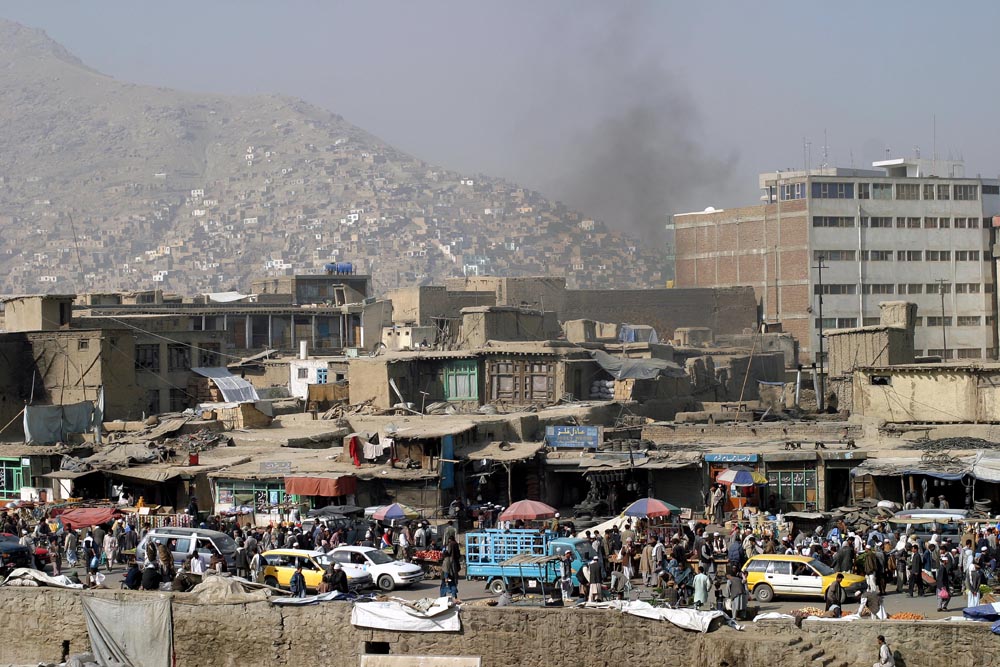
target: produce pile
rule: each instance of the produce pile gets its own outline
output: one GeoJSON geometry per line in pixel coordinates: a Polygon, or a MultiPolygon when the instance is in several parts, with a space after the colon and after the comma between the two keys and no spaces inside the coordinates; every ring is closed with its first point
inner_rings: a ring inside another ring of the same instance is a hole
{"type": "Polygon", "coordinates": [[[908,612],[902,612],[900,613],[896,613],[888,616],[888,620],[924,620],[927,618],[923,615],[918,613],[908,612]]]}
{"type": "Polygon", "coordinates": [[[818,617],[832,618],[836,617],[836,612],[828,612],[822,608],[816,607],[805,607],[792,611],[791,614],[797,618],[818,617]]]}
{"type": "Polygon", "coordinates": [[[443,559],[443,552],[432,550],[423,550],[414,552],[414,558],[431,561],[439,561],[443,559]]]}

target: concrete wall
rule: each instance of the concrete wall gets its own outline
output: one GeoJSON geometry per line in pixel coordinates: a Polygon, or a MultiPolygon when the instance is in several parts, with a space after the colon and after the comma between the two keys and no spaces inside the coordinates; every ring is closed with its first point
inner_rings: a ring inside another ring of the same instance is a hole
{"type": "Polygon", "coordinates": [[[473,349],[483,347],[489,341],[542,341],[556,338],[560,332],[557,324],[552,317],[546,318],[544,312],[510,308],[494,308],[487,309],[467,309],[462,312],[462,328],[460,336],[460,348],[473,349]],[[550,327],[555,324],[554,329],[547,327],[547,323],[550,327]]]}
{"type": "Polygon", "coordinates": [[[398,402],[388,383],[388,369],[392,366],[386,363],[384,359],[374,358],[358,358],[349,360],[349,401],[353,406],[368,400],[372,400],[375,406],[385,409],[398,402]]]}
{"type": "MultiPolygon", "coordinates": [[[[462,630],[457,633],[406,633],[356,628],[350,624],[350,603],[331,603],[301,607],[275,607],[266,602],[224,605],[185,604],[190,596],[173,596],[172,616],[176,664],[233,667],[261,664],[297,666],[328,664],[347,667],[358,664],[358,656],[378,643],[393,656],[481,656],[483,667],[580,667],[584,665],[627,665],[638,667],[668,664],[698,667],[824,664],[833,667],[873,663],[876,655],[876,635],[883,634],[902,660],[896,661],[913,667],[945,663],[951,667],[995,667],[1000,664],[988,623],[873,622],[831,623],[805,621],[799,629],[789,620],[747,624],[741,633],[725,627],[706,634],[683,631],[671,625],[605,610],[465,607],[462,611],[462,630]]],[[[58,590],[4,588],[0,590],[0,609],[11,641],[0,642],[0,663],[26,664],[62,660],[64,649],[71,654],[85,651],[89,645],[79,592],[58,590]]],[[[103,598],[142,599],[161,594],[101,590],[93,594],[103,598]]]]}
{"type": "Polygon", "coordinates": [[[973,370],[943,366],[935,369],[905,371],[889,369],[876,371],[860,370],[854,373],[853,392],[853,413],[889,422],[1000,422],[1000,370],[973,370]],[[889,378],[890,384],[872,384],[872,376],[889,378]]]}
{"type": "Polygon", "coordinates": [[[827,332],[828,357],[829,361],[828,372],[830,376],[838,376],[851,373],[855,368],[914,363],[913,333],[903,328],[872,327],[865,329],[834,331],[827,332]]]}
{"type": "Polygon", "coordinates": [[[496,305],[496,294],[494,288],[487,291],[459,290],[443,286],[420,286],[390,290],[387,295],[393,306],[392,321],[396,323],[415,323],[422,326],[432,325],[432,318],[449,317],[455,318],[460,317],[461,309],[467,307],[496,305]]]}
{"type": "Polygon", "coordinates": [[[11,332],[53,330],[69,325],[71,318],[71,309],[74,297],[70,296],[61,297],[49,296],[29,296],[8,301],[4,305],[4,325],[6,330],[11,332]]]}

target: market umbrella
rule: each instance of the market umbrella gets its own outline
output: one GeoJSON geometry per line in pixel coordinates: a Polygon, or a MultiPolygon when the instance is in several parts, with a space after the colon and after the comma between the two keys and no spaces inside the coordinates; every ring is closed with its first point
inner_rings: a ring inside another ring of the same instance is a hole
{"type": "Polygon", "coordinates": [[[624,509],[623,514],[632,517],[652,518],[663,517],[669,517],[672,512],[680,511],[677,507],[660,500],[653,498],[643,498],[634,502],[624,509]]]}
{"type": "Polygon", "coordinates": [[[506,521],[524,520],[525,521],[540,520],[553,518],[557,512],[556,509],[542,502],[530,500],[522,500],[513,503],[499,515],[499,520],[506,521]]]}
{"type": "Polygon", "coordinates": [[[385,521],[405,519],[415,519],[420,517],[420,513],[416,510],[408,506],[398,503],[393,504],[382,507],[373,514],[374,519],[380,521],[385,521]]]}
{"type": "Polygon", "coordinates": [[[745,467],[739,466],[730,468],[719,474],[715,481],[733,486],[742,487],[768,484],[767,478],[760,473],[745,467]]]}

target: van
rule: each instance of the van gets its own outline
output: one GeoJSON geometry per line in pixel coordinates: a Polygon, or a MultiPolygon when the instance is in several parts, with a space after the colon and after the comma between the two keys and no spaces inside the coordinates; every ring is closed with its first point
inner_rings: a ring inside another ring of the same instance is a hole
{"type": "Polygon", "coordinates": [[[172,553],[175,566],[180,567],[185,560],[197,551],[207,564],[215,550],[224,557],[228,570],[233,570],[235,566],[234,559],[237,547],[235,540],[227,534],[213,530],[175,527],[161,527],[150,531],[140,542],[136,549],[136,559],[140,565],[144,564],[146,543],[152,539],[167,546],[172,553]]]}
{"type": "Polygon", "coordinates": [[[961,538],[962,526],[960,522],[968,517],[968,511],[963,509],[916,509],[897,512],[889,521],[890,525],[894,531],[898,531],[907,535],[912,535],[922,542],[927,542],[931,539],[934,532],[939,533],[941,541],[948,537],[951,543],[957,546],[961,538]]]}

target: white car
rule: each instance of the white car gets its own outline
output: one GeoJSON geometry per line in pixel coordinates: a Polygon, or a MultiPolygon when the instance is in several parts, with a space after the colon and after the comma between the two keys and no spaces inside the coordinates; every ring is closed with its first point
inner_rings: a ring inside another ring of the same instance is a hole
{"type": "Polygon", "coordinates": [[[383,591],[391,591],[398,586],[408,586],[420,581],[425,577],[421,566],[393,559],[380,550],[371,547],[351,546],[343,546],[335,549],[329,554],[333,559],[342,563],[363,567],[372,578],[375,584],[383,591]]]}

